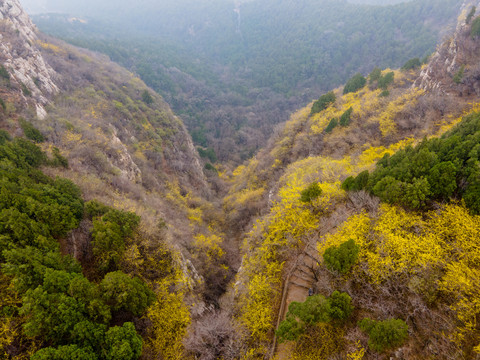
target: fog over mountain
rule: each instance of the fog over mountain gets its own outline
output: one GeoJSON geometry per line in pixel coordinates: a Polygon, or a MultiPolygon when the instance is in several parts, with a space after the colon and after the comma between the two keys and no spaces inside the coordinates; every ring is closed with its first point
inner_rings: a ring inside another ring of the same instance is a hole
{"type": "Polygon", "coordinates": [[[356,72],[368,73],[374,66],[387,67],[398,67],[412,57],[423,58],[433,52],[436,45],[450,29],[458,12],[461,0],[421,0],[386,6],[377,6],[334,0],[303,0],[299,1],[275,0],[225,1],[221,0],[139,1],[69,1],[47,0],[39,3],[27,0],[25,4],[34,12],[55,12],[69,15],[36,15],[34,20],[40,30],[80,46],[102,52],[141,77],[147,84],[160,93],[185,122],[197,145],[212,149],[220,159],[238,163],[254,154],[271,133],[273,126],[286,120],[291,111],[308,103],[329,89],[342,83],[356,72]]]}

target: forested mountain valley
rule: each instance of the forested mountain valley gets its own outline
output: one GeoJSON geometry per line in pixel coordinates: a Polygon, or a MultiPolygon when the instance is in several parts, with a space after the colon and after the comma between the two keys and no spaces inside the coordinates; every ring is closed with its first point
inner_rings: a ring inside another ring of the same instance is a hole
{"type": "Polygon", "coordinates": [[[0,0],[0,359],[64,360],[197,359],[205,360],[315,359],[480,359],[480,14],[478,1],[428,0],[401,2],[304,0],[299,2],[264,0],[225,2],[216,0],[168,2],[160,15],[151,1],[115,2],[25,1],[25,5],[64,12],[34,15],[39,31],[18,0],[0,0]]]}
{"type": "Polygon", "coordinates": [[[453,30],[461,0],[426,0],[400,3],[393,6],[372,6],[335,0],[303,0],[299,2],[272,0],[250,1],[194,0],[180,0],[158,4],[147,1],[140,3],[128,1],[102,2],[86,0],[81,2],[67,1],[49,1],[51,7],[69,15],[41,14],[33,18],[42,31],[77,45],[107,54],[111,59],[132,71],[162,96],[184,121],[195,143],[224,163],[236,165],[251,157],[269,138],[275,126],[288,119],[289,114],[325,92],[342,84],[358,71],[368,73],[376,66],[398,68],[411,58],[418,57],[422,59],[431,54],[447,32],[453,30]]]}

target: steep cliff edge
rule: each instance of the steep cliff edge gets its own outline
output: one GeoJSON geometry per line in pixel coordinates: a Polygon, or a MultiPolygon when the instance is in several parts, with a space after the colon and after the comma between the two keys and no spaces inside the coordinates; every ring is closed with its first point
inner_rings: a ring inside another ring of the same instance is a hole
{"type": "Polygon", "coordinates": [[[463,4],[454,35],[440,46],[434,54],[428,64],[421,72],[419,77],[414,85],[428,91],[443,95],[447,94],[463,96],[480,95],[480,69],[478,65],[480,58],[480,45],[478,41],[471,36],[470,30],[472,21],[478,13],[478,9],[480,2],[469,0],[463,4]]]}
{"type": "Polygon", "coordinates": [[[7,70],[11,75],[11,81],[16,85],[24,103],[30,103],[35,109],[37,116],[42,119],[46,116],[45,106],[47,105],[49,99],[58,92],[58,88],[53,80],[55,73],[51,67],[46,63],[38,47],[39,41],[36,28],[17,0],[2,0],[0,3],[0,28],[1,26],[0,62],[7,70]]]}

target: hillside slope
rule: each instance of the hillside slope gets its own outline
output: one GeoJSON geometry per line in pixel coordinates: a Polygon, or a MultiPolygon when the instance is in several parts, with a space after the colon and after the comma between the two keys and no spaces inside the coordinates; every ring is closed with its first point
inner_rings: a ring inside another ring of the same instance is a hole
{"type": "Polygon", "coordinates": [[[235,289],[237,317],[253,358],[276,355],[280,359],[319,359],[336,357],[354,359],[402,358],[423,359],[476,358],[480,340],[475,322],[478,316],[476,287],[479,220],[476,202],[478,198],[478,162],[476,151],[479,110],[476,67],[479,59],[480,42],[471,27],[478,21],[474,11],[468,16],[476,2],[465,2],[456,34],[441,47],[423,69],[395,71],[373,71],[367,78],[367,83],[352,90],[337,89],[312,106],[299,110],[272,139],[269,145],[245,165],[238,168],[227,181],[231,182],[231,190],[224,202],[230,224],[249,231],[244,238],[242,267],[237,275],[235,289]],[[421,140],[446,134],[441,141],[426,142],[421,140]]]}
{"type": "Polygon", "coordinates": [[[180,192],[207,195],[208,189],[199,159],[190,137],[180,119],[175,116],[165,102],[136,77],[97,54],[79,50],[50,38],[39,35],[17,2],[3,1],[3,7],[10,9],[2,13],[3,37],[6,41],[2,51],[4,75],[3,82],[4,100],[7,109],[3,116],[10,119],[3,126],[13,133],[20,131],[16,120],[21,116],[30,121],[42,132],[49,144],[58,147],[70,161],[70,167],[66,175],[77,180],[84,187],[91,186],[89,192],[101,194],[106,188],[112,189],[103,197],[114,199],[117,191],[121,197],[137,200],[139,204],[151,201],[153,196],[158,196],[159,208],[163,207],[163,215],[168,217],[167,205],[161,197],[168,191],[165,184],[170,183],[180,186],[180,192]],[[38,118],[30,111],[37,109],[38,118]],[[15,114],[8,114],[9,107],[15,114]]]}
{"type": "Polygon", "coordinates": [[[75,351],[88,358],[138,358],[142,352],[145,359],[180,356],[183,336],[193,315],[203,313],[216,302],[230,276],[227,260],[222,253],[218,209],[210,202],[211,194],[200,159],[182,122],[171,110],[162,98],[131,73],[98,54],[79,49],[39,33],[16,0],[1,0],[0,6],[0,108],[2,191],[0,209],[1,254],[0,357],[26,359],[41,348],[35,359],[70,358],[75,351]],[[30,264],[36,280],[23,287],[15,285],[26,280],[21,261],[30,264]],[[70,280],[84,282],[86,294],[80,295],[73,289],[70,280]],[[123,305],[112,294],[123,287],[123,305]],[[61,285],[49,287],[48,281],[57,281],[56,275],[63,277],[61,285]],[[47,321],[66,324],[62,329],[48,326],[47,321]],[[213,255],[218,269],[207,266],[212,259],[213,255]],[[214,274],[222,279],[215,282],[207,280],[214,274]],[[125,338],[125,344],[119,344],[113,337],[125,338]],[[45,281],[44,275],[53,271],[54,276],[45,281]],[[3,250],[13,250],[8,260],[3,250]],[[37,325],[43,315],[47,325],[37,325]],[[85,328],[73,328],[81,321],[85,328]]]}

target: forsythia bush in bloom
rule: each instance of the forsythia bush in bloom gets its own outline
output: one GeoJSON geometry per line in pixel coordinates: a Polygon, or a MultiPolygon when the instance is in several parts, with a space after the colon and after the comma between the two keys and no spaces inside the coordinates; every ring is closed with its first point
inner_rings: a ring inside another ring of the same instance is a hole
{"type": "Polygon", "coordinates": [[[479,344],[480,340],[480,333],[477,328],[477,321],[480,311],[480,216],[470,214],[463,205],[453,204],[445,205],[441,210],[427,212],[422,215],[390,205],[382,204],[379,213],[376,217],[361,213],[353,216],[344,223],[336,233],[327,235],[318,246],[319,254],[323,255],[326,249],[332,246],[338,246],[351,238],[360,246],[359,259],[366,267],[353,268],[359,276],[365,276],[368,281],[379,284],[391,276],[401,273],[407,276],[421,276],[424,271],[430,269],[440,269],[445,273],[439,282],[439,290],[445,293],[453,302],[450,307],[456,314],[459,323],[454,339],[461,346],[466,342],[479,344]]]}

